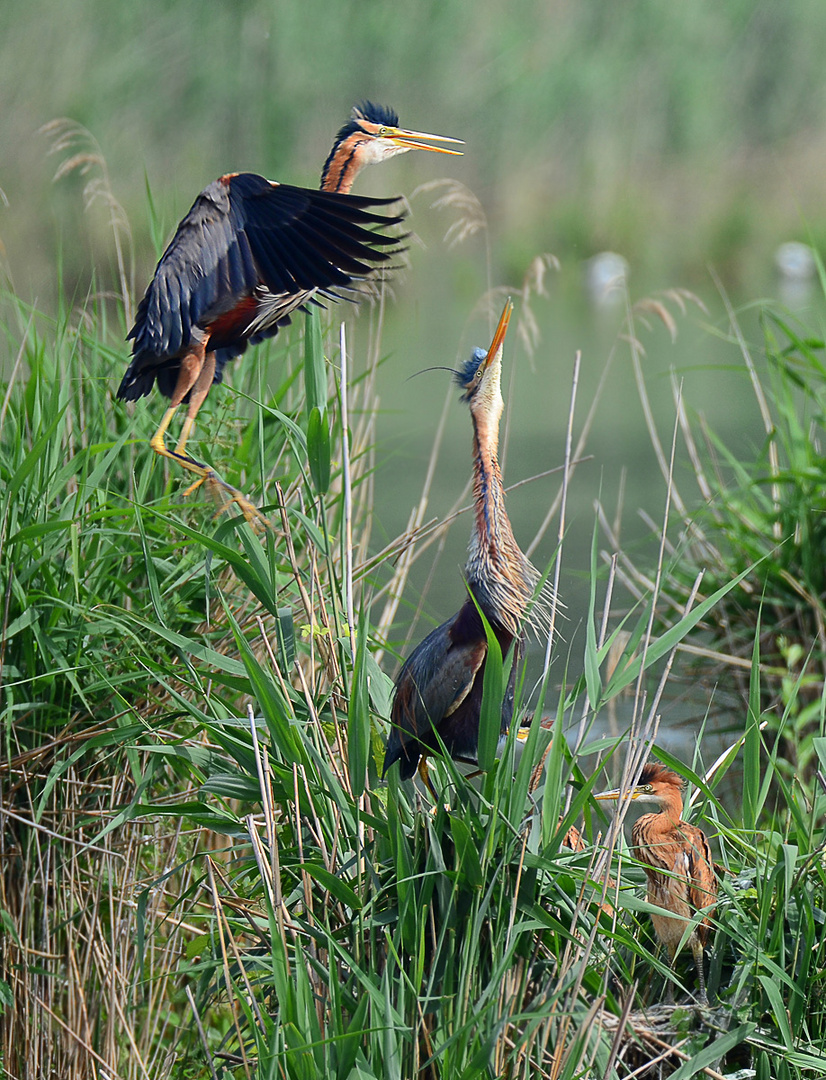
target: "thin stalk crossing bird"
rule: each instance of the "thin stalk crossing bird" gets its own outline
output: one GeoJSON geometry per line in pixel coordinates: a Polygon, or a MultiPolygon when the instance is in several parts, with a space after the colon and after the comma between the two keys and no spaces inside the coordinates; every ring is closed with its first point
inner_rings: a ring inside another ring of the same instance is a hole
{"type": "Polygon", "coordinates": [[[384,774],[398,760],[401,779],[410,779],[418,769],[431,794],[425,757],[440,750],[440,742],[455,760],[476,764],[484,675],[488,646],[481,610],[494,632],[504,658],[513,646],[514,656],[502,707],[501,732],[505,736],[512,722],[515,680],[526,626],[546,630],[551,594],[547,586],[537,591],[540,575],[517,545],[505,507],[505,495],[498,459],[499,424],[503,408],[501,376],[504,339],[513,308],[508,299],[488,351],[477,348],[454,377],[470,410],[473,429],[473,483],[474,519],[465,571],[468,596],[458,613],[430,633],[414,650],[398,675],[391,711],[391,728],[384,760],[384,774]]]}
{"type": "MultiPolygon", "coordinates": [[[[708,841],[702,830],[681,819],[683,780],[678,774],[657,763],[650,762],[643,767],[638,783],[632,789],[616,789],[596,794],[595,799],[615,801],[625,799],[656,805],[659,811],[641,816],[632,827],[632,855],[642,863],[648,884],[647,901],[671,913],[651,915],[656,936],[666,947],[672,967],[687,930],[698,914],[704,913],[691,929],[687,941],[693,955],[698,977],[698,1002],[703,1005],[708,1003],[704,974],[704,950],[710,936],[712,916],[717,897],[718,885],[708,841]]],[[[668,999],[674,991],[669,983],[668,999]]]]}
{"type": "Polygon", "coordinates": [[[207,467],[185,451],[198,412],[213,383],[221,382],[226,364],[289,323],[291,312],[320,296],[357,298],[358,283],[374,274],[400,251],[399,238],[380,231],[398,224],[405,214],[375,212],[400,200],[350,196],[351,186],[361,168],[415,148],[456,155],[458,151],[420,141],[459,142],[453,139],[405,130],[392,110],[366,102],[354,108],[351,120],[340,129],[322,172],[320,190],[284,185],[252,173],[226,174],[199,194],[160,260],[141,303],[127,340],[132,340],[132,358],[116,396],[131,401],[149,394],[155,385],[171,402],[150,444],[157,453],[176,462],[198,477],[184,494],[189,494],[206,481],[224,490],[249,518],[260,516],[251,504],[207,467]],[[167,449],[164,437],[177,408],[188,402],[188,412],[175,450],[167,449]]]}

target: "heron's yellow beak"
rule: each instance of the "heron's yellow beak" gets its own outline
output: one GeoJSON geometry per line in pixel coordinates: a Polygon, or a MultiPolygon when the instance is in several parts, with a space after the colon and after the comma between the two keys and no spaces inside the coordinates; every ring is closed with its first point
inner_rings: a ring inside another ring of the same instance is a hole
{"type": "Polygon", "coordinates": [[[606,801],[619,801],[623,799],[634,800],[639,798],[642,793],[638,788],[627,790],[616,789],[594,794],[593,798],[597,800],[606,801]]]}
{"type": "Polygon", "coordinates": [[[408,149],[419,149],[461,156],[463,152],[439,146],[434,146],[417,140],[429,140],[433,142],[444,142],[464,145],[463,141],[447,137],[395,128],[386,128],[382,136],[408,149]]]}
{"type": "Polygon", "coordinates": [[[501,316],[485,361],[485,366],[488,367],[494,362],[501,353],[505,337],[514,306],[511,298],[508,298],[501,316]]]}

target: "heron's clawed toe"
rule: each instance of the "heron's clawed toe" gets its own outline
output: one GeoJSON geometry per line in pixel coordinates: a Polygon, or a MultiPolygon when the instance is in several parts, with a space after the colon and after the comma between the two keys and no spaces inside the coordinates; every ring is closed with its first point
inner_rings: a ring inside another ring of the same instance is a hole
{"type": "Polygon", "coordinates": [[[254,528],[260,525],[270,529],[274,528],[272,522],[251,502],[238,490],[219,477],[212,469],[205,474],[183,492],[184,496],[189,495],[203,483],[207,484],[210,494],[218,506],[215,517],[219,516],[233,505],[238,506],[246,521],[254,528]]]}
{"type": "Polygon", "coordinates": [[[223,498],[223,502],[219,507],[215,516],[219,515],[233,505],[238,507],[246,520],[252,527],[261,526],[271,530],[275,529],[272,522],[249,500],[240,492],[216,476],[210,483],[210,489],[217,501],[223,498]]]}

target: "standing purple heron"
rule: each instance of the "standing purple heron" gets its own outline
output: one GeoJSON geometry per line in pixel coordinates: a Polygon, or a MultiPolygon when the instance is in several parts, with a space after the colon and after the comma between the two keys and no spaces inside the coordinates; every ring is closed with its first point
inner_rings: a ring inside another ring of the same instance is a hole
{"type": "Polygon", "coordinates": [[[647,901],[673,914],[651,914],[656,937],[666,946],[672,966],[687,930],[698,914],[703,915],[690,929],[688,944],[692,952],[698,976],[698,1001],[704,1005],[708,1003],[704,975],[704,950],[711,932],[710,918],[716,902],[718,886],[708,841],[701,829],[681,819],[683,780],[678,774],[657,763],[650,762],[643,767],[638,784],[632,789],[615,789],[594,795],[599,800],[627,799],[656,805],[660,811],[641,816],[632,827],[632,853],[643,865],[648,884],[647,901]]]}
{"type": "Polygon", "coordinates": [[[551,593],[545,586],[536,594],[540,575],[518,547],[504,504],[504,488],[498,460],[498,434],[503,405],[501,382],[503,345],[513,306],[508,299],[488,351],[477,348],[455,377],[471,413],[473,432],[473,478],[474,522],[464,574],[469,595],[457,614],[432,631],[413,651],[398,676],[391,711],[391,729],[385,754],[383,773],[399,760],[401,779],[411,779],[417,768],[428,787],[426,756],[440,750],[440,742],[455,760],[476,764],[484,674],[489,645],[480,611],[491,626],[504,657],[513,646],[514,656],[502,707],[501,732],[507,734],[513,714],[515,680],[526,624],[538,628],[546,625],[551,593]]]}
{"type": "Polygon", "coordinates": [[[366,102],[354,108],[351,120],[340,129],[322,172],[320,190],[284,185],[250,173],[227,174],[212,183],[198,196],[157,265],[128,337],[133,343],[131,361],[116,396],[131,401],[151,393],[154,384],[171,403],[150,443],[155,452],[176,462],[198,477],[184,494],[189,494],[205,481],[223,488],[250,518],[258,513],[251,504],[207,467],[185,451],[198,412],[213,383],[221,382],[226,364],[289,323],[291,313],[321,295],[328,298],[353,297],[359,282],[371,277],[399,251],[399,238],[379,231],[403,220],[403,212],[385,215],[374,209],[398,203],[398,198],[382,199],[350,196],[353,180],[364,166],[416,148],[455,155],[460,152],[420,141],[459,142],[453,139],[405,130],[392,110],[366,102]],[[165,447],[165,434],[178,406],[188,402],[188,412],[175,450],[165,447]]]}

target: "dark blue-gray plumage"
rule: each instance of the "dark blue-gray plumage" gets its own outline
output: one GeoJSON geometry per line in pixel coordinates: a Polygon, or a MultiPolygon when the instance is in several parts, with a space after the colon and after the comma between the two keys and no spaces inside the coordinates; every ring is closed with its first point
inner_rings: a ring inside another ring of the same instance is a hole
{"type": "Polygon", "coordinates": [[[373,199],[275,184],[256,174],[237,174],[214,181],[198,197],[164,253],[140,305],[129,337],[133,342],[133,357],[117,395],[132,401],[150,392],[156,379],[160,392],[170,399],[175,391],[185,350],[190,343],[194,326],[208,332],[211,350],[218,353],[213,381],[220,382],[226,363],[289,323],[289,315],[319,292],[330,297],[369,276],[399,250],[399,238],[376,230],[399,224],[404,214],[378,214],[372,208],[393,205],[396,199],[373,199]]]}

